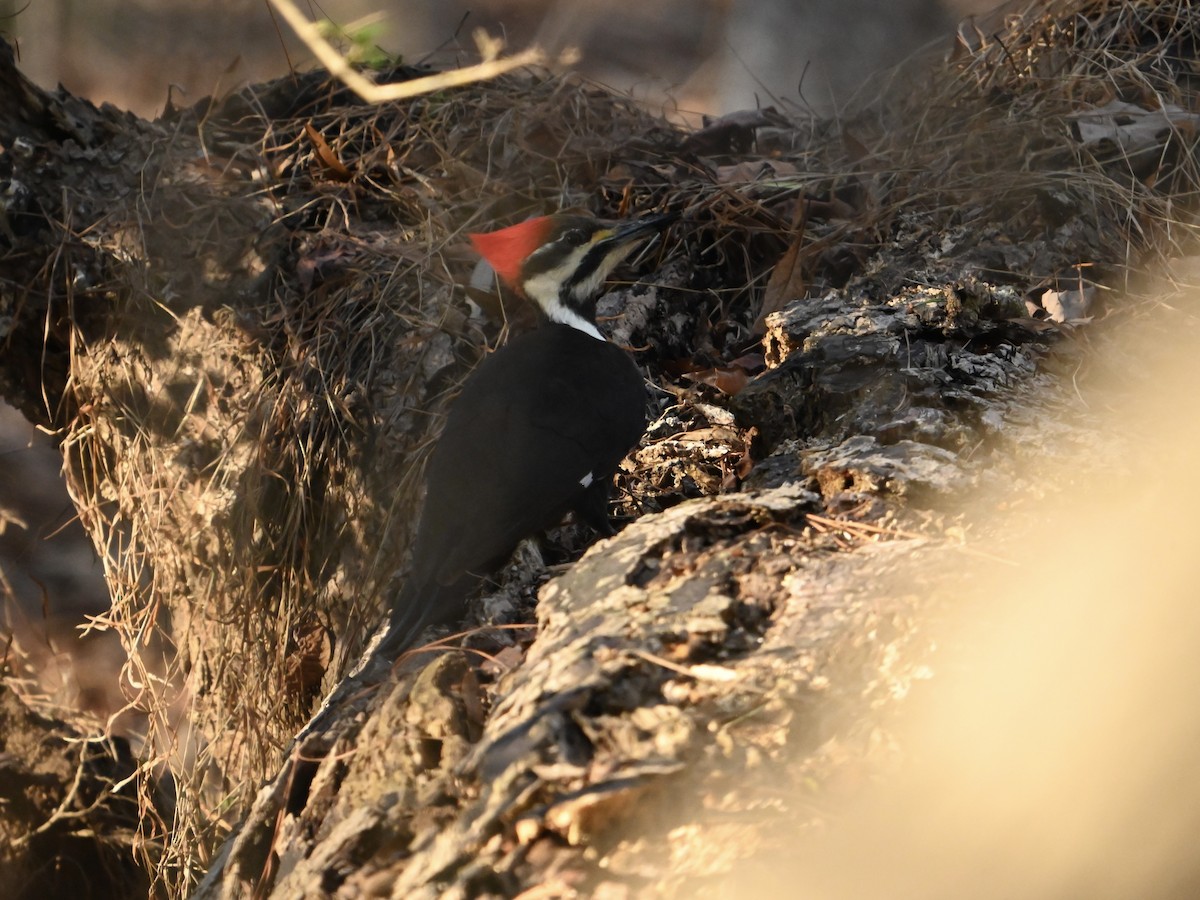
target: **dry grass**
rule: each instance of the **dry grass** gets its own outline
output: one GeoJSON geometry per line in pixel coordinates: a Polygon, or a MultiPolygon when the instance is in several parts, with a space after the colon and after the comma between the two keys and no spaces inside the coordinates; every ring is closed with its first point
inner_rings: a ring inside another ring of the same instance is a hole
{"type": "Polygon", "coordinates": [[[446,402],[495,330],[467,317],[452,285],[469,263],[462,234],[558,207],[584,205],[605,216],[671,208],[686,216],[666,255],[687,263],[673,300],[700,346],[663,335],[642,362],[658,375],[661,362],[687,353],[727,358],[751,342],[769,272],[802,229],[803,281],[814,294],[875,273],[877,286],[957,272],[986,252],[991,271],[1028,282],[1087,263],[1115,284],[1161,257],[1189,252],[1194,239],[1195,133],[1182,125],[1165,139],[1150,178],[1143,163],[1082,145],[1071,129],[1071,115],[1117,98],[1144,107],[1196,108],[1191,69],[1200,27],[1188,4],[1095,1],[1014,15],[975,53],[963,53],[844,123],[777,132],[786,166],[743,178],[681,148],[682,135],[618,97],[568,80],[527,73],[384,107],[355,105],[343,88],[309,75],[243,93],[163,122],[165,163],[107,241],[113,255],[130,261],[131,284],[117,286],[129,328],[97,353],[80,344],[72,372],[79,412],[65,442],[74,497],[104,561],[115,604],[100,626],[117,629],[131,655],[124,677],[130,702],[149,717],[142,767],[173,795],[165,806],[145,779],[142,853],[169,894],[182,895],[273,769],[310,704],[350,662],[386,606],[412,521],[421,461],[446,402]],[[148,652],[163,632],[174,646],[165,655],[148,652]]]}

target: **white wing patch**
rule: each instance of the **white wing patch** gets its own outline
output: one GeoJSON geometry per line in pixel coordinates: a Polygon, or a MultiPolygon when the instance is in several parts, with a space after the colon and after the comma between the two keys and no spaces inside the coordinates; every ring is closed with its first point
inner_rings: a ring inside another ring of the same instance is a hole
{"type": "Polygon", "coordinates": [[[589,472],[579,480],[579,484],[586,489],[594,482],[594,472],[589,472]]]}

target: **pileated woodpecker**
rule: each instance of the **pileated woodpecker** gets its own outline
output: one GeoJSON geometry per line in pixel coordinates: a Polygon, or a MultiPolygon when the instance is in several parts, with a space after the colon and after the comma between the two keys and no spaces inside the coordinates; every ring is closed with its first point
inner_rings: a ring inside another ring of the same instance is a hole
{"type": "Polygon", "coordinates": [[[426,499],[416,534],[410,575],[392,610],[391,626],[378,651],[391,656],[406,648],[426,627],[462,619],[470,592],[509,558],[521,540],[560,521],[570,510],[603,536],[614,534],[607,510],[611,480],[622,458],[638,441],[646,426],[644,381],[628,353],[606,341],[595,323],[596,303],[607,275],[643,240],[658,231],[672,216],[654,216],[612,226],[584,216],[560,214],[536,218],[490,233],[470,235],[473,245],[508,288],[538,305],[546,321],[487,357],[470,378],[450,410],[444,431],[428,462],[426,499]]]}

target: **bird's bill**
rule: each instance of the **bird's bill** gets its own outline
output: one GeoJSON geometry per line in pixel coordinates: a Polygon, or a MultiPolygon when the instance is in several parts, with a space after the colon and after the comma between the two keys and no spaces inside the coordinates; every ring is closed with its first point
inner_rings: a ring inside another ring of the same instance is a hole
{"type": "Polygon", "coordinates": [[[644,217],[600,230],[593,235],[588,252],[589,256],[599,256],[603,261],[598,267],[604,275],[633,252],[638,243],[655,235],[667,224],[677,218],[677,214],[663,214],[644,217]]]}
{"type": "Polygon", "coordinates": [[[650,234],[659,232],[668,224],[678,218],[678,213],[668,213],[648,216],[631,221],[622,223],[607,231],[610,232],[598,241],[615,245],[622,245],[628,242],[644,238],[650,234]]]}

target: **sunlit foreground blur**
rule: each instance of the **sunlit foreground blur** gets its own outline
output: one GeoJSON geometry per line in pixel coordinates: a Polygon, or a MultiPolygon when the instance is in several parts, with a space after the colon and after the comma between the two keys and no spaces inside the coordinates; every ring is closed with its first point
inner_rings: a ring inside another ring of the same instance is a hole
{"type": "MultiPolygon", "coordinates": [[[[795,857],[779,860],[778,871],[742,881],[745,897],[776,895],[786,871],[789,896],[809,898],[955,898],[1200,898],[1200,472],[1200,346],[1169,348],[1161,330],[1127,358],[1153,375],[1122,370],[1147,388],[1132,402],[1116,401],[1105,424],[1109,433],[1125,435],[1129,449],[1111,470],[1079,478],[1074,459],[1048,463],[1041,474],[1049,484],[1078,483],[1046,498],[1045,528],[1017,534],[999,551],[1020,565],[1009,569],[981,564],[978,597],[949,599],[954,625],[943,636],[935,675],[897,736],[904,761],[897,772],[829,817],[827,839],[798,839],[795,857]]],[[[1086,395],[1093,408],[1109,406],[1103,384],[1086,395]]]]}

